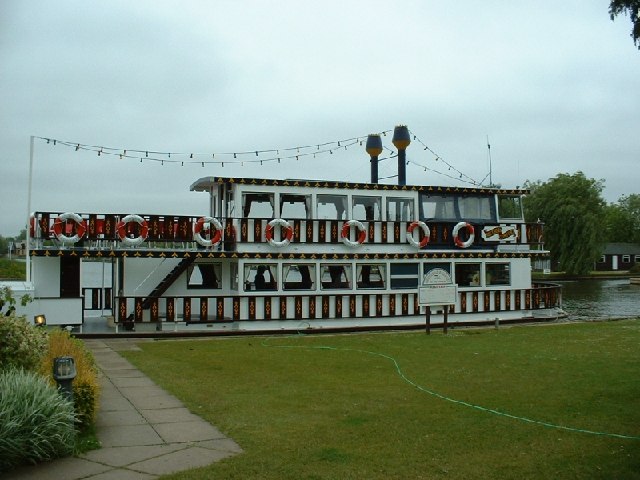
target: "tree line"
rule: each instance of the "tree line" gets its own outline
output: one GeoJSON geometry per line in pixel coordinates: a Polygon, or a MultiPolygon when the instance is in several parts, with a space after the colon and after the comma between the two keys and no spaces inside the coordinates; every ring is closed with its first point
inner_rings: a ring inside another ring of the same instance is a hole
{"type": "Polygon", "coordinates": [[[17,236],[13,237],[4,237],[0,234],[0,256],[8,255],[9,251],[9,244],[13,242],[12,252],[15,252],[15,244],[18,242],[22,242],[26,240],[26,229],[23,229],[17,236]]]}
{"type": "Polygon", "coordinates": [[[607,243],[633,243],[640,244],[640,194],[623,195],[617,202],[608,204],[602,197],[603,181],[587,178],[581,171],[574,174],[559,174],[546,182],[538,181],[525,183],[525,187],[531,191],[523,201],[526,222],[542,221],[545,225],[544,236],[545,248],[550,250],[553,269],[576,275],[586,274],[593,269],[593,265],[601,256],[607,243]]]}

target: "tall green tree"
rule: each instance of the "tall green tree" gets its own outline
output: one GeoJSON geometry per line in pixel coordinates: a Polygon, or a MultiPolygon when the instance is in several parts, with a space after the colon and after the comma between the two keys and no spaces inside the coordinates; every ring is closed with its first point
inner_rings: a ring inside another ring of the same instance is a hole
{"type": "Polygon", "coordinates": [[[640,0],[611,0],[609,8],[610,19],[613,20],[620,14],[628,14],[632,23],[632,31],[630,36],[632,37],[635,45],[640,49],[640,0]]]}
{"type": "Polygon", "coordinates": [[[574,174],[560,174],[546,182],[526,182],[524,186],[532,191],[524,200],[525,219],[530,222],[541,221],[545,223],[544,238],[546,247],[550,250],[553,266],[569,274],[579,275],[588,273],[601,254],[605,239],[603,234],[606,204],[602,197],[603,182],[587,178],[581,171],[574,174]]]}
{"type": "Polygon", "coordinates": [[[632,228],[633,218],[619,203],[612,203],[605,206],[605,239],[607,243],[633,242],[634,232],[632,228]]]}
{"type": "Polygon", "coordinates": [[[620,197],[617,203],[607,205],[606,210],[607,242],[640,243],[640,194],[632,194],[620,197]]]}

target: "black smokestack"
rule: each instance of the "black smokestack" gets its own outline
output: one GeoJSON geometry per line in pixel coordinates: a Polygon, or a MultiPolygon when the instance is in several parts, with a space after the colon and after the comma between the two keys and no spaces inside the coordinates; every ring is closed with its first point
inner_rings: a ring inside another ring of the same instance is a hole
{"type": "Polygon", "coordinates": [[[366,150],[370,157],[370,161],[371,165],[370,169],[371,173],[371,183],[378,183],[378,157],[382,151],[382,143],[381,138],[379,134],[370,134],[367,139],[366,146],[366,150]]]}
{"type": "Polygon", "coordinates": [[[406,185],[406,149],[411,142],[410,135],[407,126],[399,125],[394,128],[394,132],[392,142],[398,150],[398,185],[402,186],[406,185]]]}

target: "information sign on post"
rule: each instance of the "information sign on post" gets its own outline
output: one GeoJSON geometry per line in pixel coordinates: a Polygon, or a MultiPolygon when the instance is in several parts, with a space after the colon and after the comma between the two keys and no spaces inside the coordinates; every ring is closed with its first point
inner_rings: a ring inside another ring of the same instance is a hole
{"type": "Polygon", "coordinates": [[[457,284],[453,283],[450,273],[441,268],[434,268],[424,275],[422,284],[419,288],[418,297],[419,306],[426,306],[426,332],[430,334],[430,322],[431,306],[444,306],[444,333],[447,333],[448,310],[448,306],[456,303],[457,295],[457,284]]]}

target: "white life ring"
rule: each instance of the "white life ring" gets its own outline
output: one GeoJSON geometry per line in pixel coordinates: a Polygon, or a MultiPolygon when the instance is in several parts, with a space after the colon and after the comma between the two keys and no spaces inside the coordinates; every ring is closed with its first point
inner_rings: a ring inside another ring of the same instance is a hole
{"type": "Polygon", "coordinates": [[[199,218],[193,227],[193,236],[197,243],[205,247],[209,247],[216,246],[221,241],[222,237],[223,228],[220,222],[212,217],[207,216],[199,218]],[[210,231],[209,238],[203,237],[202,232],[204,231],[210,231]],[[214,231],[210,232],[213,226],[214,231]]]}
{"type": "Polygon", "coordinates": [[[453,237],[455,245],[461,248],[466,248],[472,245],[475,237],[474,228],[472,225],[466,222],[458,222],[453,229],[453,237]],[[468,239],[464,242],[459,239],[459,232],[462,228],[466,229],[468,235],[468,239]]]}
{"type": "Polygon", "coordinates": [[[365,241],[366,237],[366,230],[364,226],[360,221],[354,220],[347,220],[343,225],[341,232],[341,239],[344,244],[348,246],[353,248],[358,247],[365,241]],[[350,235],[351,227],[356,227],[358,231],[358,236],[355,242],[350,240],[350,235]]]}
{"type": "Polygon", "coordinates": [[[145,241],[148,235],[148,225],[146,221],[138,215],[132,214],[124,217],[117,225],[116,230],[119,238],[126,246],[135,246],[139,245],[145,241]],[[127,235],[127,225],[131,222],[137,222],[141,227],[140,236],[133,238],[129,238],[127,235]]]}
{"type": "Polygon", "coordinates": [[[54,221],[53,228],[54,233],[57,239],[63,243],[76,243],[83,237],[86,230],[86,227],[80,215],[68,212],[62,214],[54,221]],[[66,228],[65,228],[67,220],[73,220],[76,225],[76,233],[72,236],[66,236],[66,228]]]}
{"type": "Polygon", "coordinates": [[[407,228],[407,241],[413,246],[417,248],[421,248],[425,247],[428,243],[430,239],[430,230],[428,226],[424,222],[420,221],[413,221],[407,228]],[[413,230],[418,226],[423,233],[423,236],[422,240],[418,241],[413,237],[413,230]]]}
{"type": "Polygon", "coordinates": [[[278,247],[282,247],[288,245],[291,241],[293,237],[294,232],[292,227],[289,222],[283,219],[278,218],[270,221],[267,226],[265,230],[265,237],[267,241],[270,245],[278,247]],[[279,241],[274,240],[274,235],[273,230],[278,226],[282,228],[281,235],[281,240],[279,241]]]}

